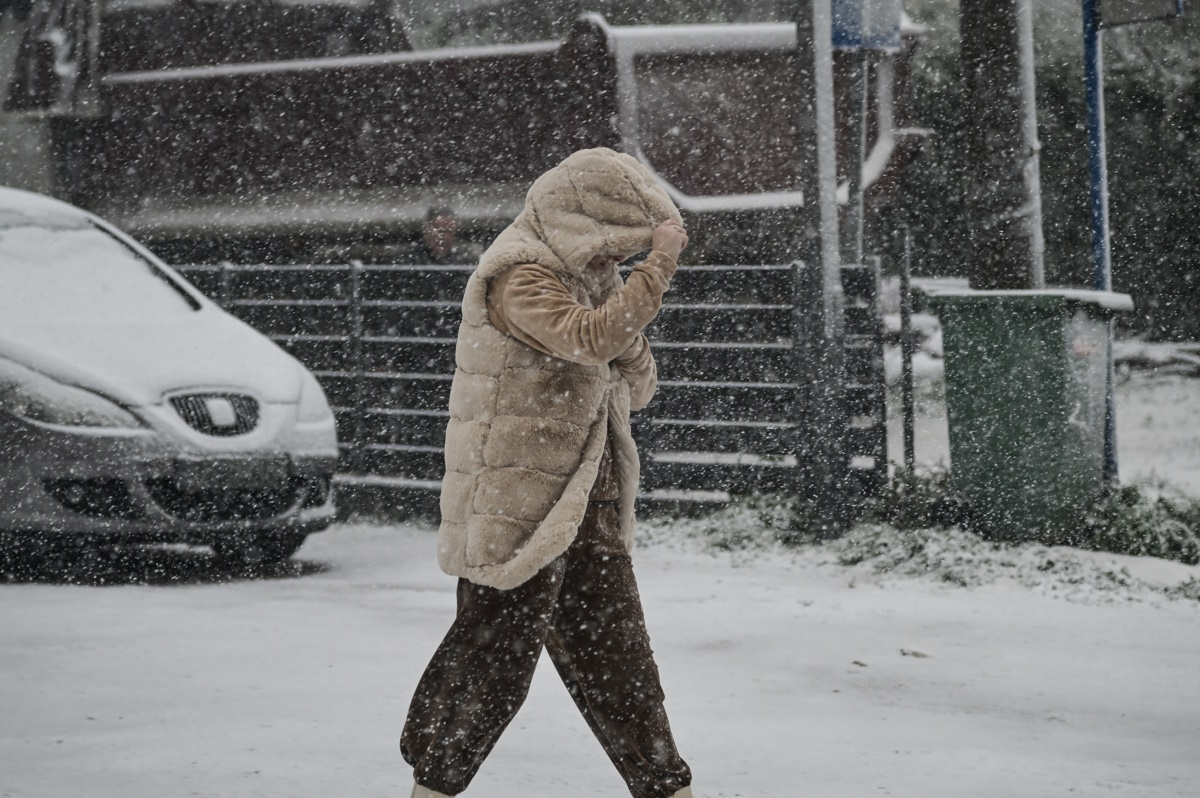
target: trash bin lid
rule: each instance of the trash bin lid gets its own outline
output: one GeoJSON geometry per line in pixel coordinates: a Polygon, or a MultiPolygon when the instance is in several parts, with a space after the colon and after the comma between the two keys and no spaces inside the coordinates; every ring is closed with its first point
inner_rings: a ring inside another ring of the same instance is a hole
{"type": "Polygon", "coordinates": [[[934,310],[979,306],[1004,307],[1015,309],[1053,311],[1080,308],[1088,310],[1097,315],[1109,316],[1134,310],[1133,300],[1130,295],[1116,292],[1078,289],[986,290],[975,290],[967,288],[931,288],[920,289],[924,301],[934,310]]]}

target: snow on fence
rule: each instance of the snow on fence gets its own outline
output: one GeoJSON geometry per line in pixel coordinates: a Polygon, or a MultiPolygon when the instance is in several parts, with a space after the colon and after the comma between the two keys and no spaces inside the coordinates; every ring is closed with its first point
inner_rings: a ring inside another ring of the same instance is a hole
{"type": "MultiPolygon", "coordinates": [[[[342,459],[338,480],[343,496],[366,496],[377,506],[430,506],[444,470],[442,449],[461,299],[472,266],[350,265],[201,265],[176,267],[198,288],[295,355],[321,382],[337,417],[342,459]]],[[[648,330],[658,364],[659,390],[652,404],[633,418],[633,431],[642,453],[642,487],[647,503],[725,502],[732,495],[798,489],[799,420],[795,418],[797,387],[806,375],[797,375],[791,299],[795,277],[790,265],[681,266],[659,316],[648,330]]],[[[855,495],[872,495],[885,483],[887,470],[881,318],[878,309],[879,269],[877,264],[844,267],[848,477],[855,495]]]]}

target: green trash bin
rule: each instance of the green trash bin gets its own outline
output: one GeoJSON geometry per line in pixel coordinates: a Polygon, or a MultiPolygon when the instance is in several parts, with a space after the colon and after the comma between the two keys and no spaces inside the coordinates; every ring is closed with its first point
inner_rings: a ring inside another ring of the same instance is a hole
{"type": "Polygon", "coordinates": [[[956,490],[969,502],[974,518],[986,535],[1003,539],[1060,538],[1078,528],[1085,509],[1103,494],[1104,484],[1105,399],[1110,341],[1108,321],[1116,314],[1134,309],[1127,294],[1079,290],[1034,290],[982,291],[957,289],[926,292],[924,304],[938,316],[942,326],[952,480],[956,490]]]}

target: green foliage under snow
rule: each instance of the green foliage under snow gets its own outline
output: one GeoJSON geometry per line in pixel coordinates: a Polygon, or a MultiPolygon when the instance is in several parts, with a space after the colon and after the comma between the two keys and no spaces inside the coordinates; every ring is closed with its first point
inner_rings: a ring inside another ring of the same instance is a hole
{"type": "Polygon", "coordinates": [[[1120,554],[1157,557],[1189,564],[1200,564],[1200,502],[1182,497],[1153,496],[1133,486],[1115,492],[1092,508],[1071,540],[1020,543],[989,541],[948,521],[957,511],[946,473],[938,472],[897,480],[872,507],[866,519],[836,539],[828,540],[809,530],[796,499],[767,495],[739,498],[726,507],[698,519],[657,518],[641,524],[642,542],[689,541],[706,550],[750,559],[765,551],[793,552],[828,564],[861,569],[877,577],[924,577],[953,586],[971,587],[1006,581],[1056,594],[1117,597],[1154,596],[1200,600],[1200,580],[1194,579],[1169,587],[1146,583],[1115,562],[1087,556],[1080,549],[1120,554]]]}
{"type": "Polygon", "coordinates": [[[1141,556],[1150,556],[1179,561],[1191,565],[1200,564],[1200,502],[1180,497],[1168,496],[1151,497],[1137,487],[1130,486],[1119,489],[1096,505],[1085,519],[1077,544],[1090,549],[1141,556]]]}

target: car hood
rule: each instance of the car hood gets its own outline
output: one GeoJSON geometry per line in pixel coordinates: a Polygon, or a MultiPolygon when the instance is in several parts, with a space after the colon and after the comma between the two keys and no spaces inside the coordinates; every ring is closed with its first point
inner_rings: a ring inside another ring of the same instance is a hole
{"type": "Polygon", "coordinates": [[[266,337],[220,309],[206,303],[198,310],[183,316],[141,320],[68,323],[0,320],[0,354],[63,382],[86,388],[133,406],[160,404],[165,394],[191,389],[242,389],[268,403],[297,402],[302,385],[302,366],[266,337]]]}

